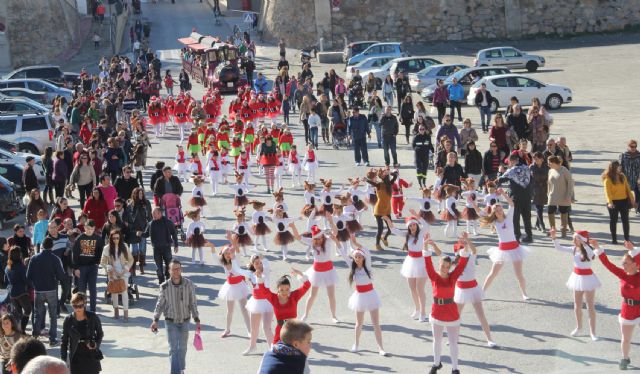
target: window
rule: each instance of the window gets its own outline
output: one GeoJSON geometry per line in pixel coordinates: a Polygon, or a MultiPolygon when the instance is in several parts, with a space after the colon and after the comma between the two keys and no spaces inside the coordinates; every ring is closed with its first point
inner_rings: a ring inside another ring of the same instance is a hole
{"type": "Polygon", "coordinates": [[[502,54],[500,50],[498,49],[492,49],[494,50],[489,50],[485,52],[485,57],[488,58],[498,58],[502,57],[502,54]]]}
{"type": "Polygon", "coordinates": [[[16,119],[0,119],[0,135],[11,135],[15,134],[16,131],[17,121],[16,119]]]}
{"type": "Polygon", "coordinates": [[[11,79],[15,79],[26,78],[26,72],[27,71],[24,70],[20,71],[11,76],[11,79]]]}
{"type": "Polygon", "coordinates": [[[27,85],[30,90],[41,92],[47,92],[48,90],[46,85],[41,82],[33,81],[29,81],[28,83],[27,81],[27,85]]]}
{"type": "Polygon", "coordinates": [[[54,79],[60,79],[62,75],[60,69],[52,67],[50,68],[40,68],[27,70],[27,78],[33,78],[54,79]]]}
{"type": "Polygon", "coordinates": [[[0,111],[6,112],[11,110],[12,104],[7,102],[0,102],[0,111]]]}
{"type": "Polygon", "coordinates": [[[508,78],[500,78],[492,80],[493,85],[494,85],[497,87],[509,87],[509,83],[508,78]]]}
{"type": "Polygon", "coordinates": [[[396,49],[394,45],[384,45],[382,49],[383,53],[395,53],[396,51],[396,49]]]}
{"type": "Polygon", "coordinates": [[[364,52],[366,53],[364,54],[377,54],[381,53],[382,49],[381,48],[383,47],[379,46],[373,46],[364,52]]]}
{"type": "Polygon", "coordinates": [[[517,51],[516,50],[511,48],[506,48],[508,49],[503,49],[503,54],[505,58],[508,58],[521,57],[521,54],[517,51]]]}
{"type": "Polygon", "coordinates": [[[6,87],[11,88],[24,88],[25,86],[24,82],[20,81],[12,81],[6,83],[6,87]]]}
{"type": "Polygon", "coordinates": [[[541,85],[539,83],[533,80],[527,78],[521,77],[514,78],[518,87],[530,87],[537,88],[541,85]]]}
{"type": "Polygon", "coordinates": [[[34,109],[30,106],[24,103],[16,102],[11,106],[11,111],[19,112],[24,111],[29,111],[34,109]]]}
{"type": "Polygon", "coordinates": [[[412,72],[421,70],[423,67],[423,65],[421,61],[417,60],[409,60],[408,62],[407,60],[407,65],[405,69],[412,72]]]}
{"type": "Polygon", "coordinates": [[[484,76],[489,76],[505,74],[509,74],[511,72],[505,69],[488,69],[484,71],[484,76]]]}
{"type": "Polygon", "coordinates": [[[22,131],[31,131],[48,130],[47,122],[46,122],[45,118],[41,117],[37,117],[33,118],[23,118],[22,123],[22,131]]]}

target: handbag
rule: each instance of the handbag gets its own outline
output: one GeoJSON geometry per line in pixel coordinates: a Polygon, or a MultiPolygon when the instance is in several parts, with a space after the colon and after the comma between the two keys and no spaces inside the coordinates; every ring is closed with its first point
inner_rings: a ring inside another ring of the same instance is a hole
{"type": "Polygon", "coordinates": [[[203,349],[203,344],[202,339],[200,333],[200,328],[197,328],[194,335],[193,344],[196,351],[202,351],[203,349]]]}
{"type": "Polygon", "coordinates": [[[117,294],[121,293],[125,291],[127,287],[124,279],[113,279],[108,281],[107,292],[111,294],[117,294]]]}

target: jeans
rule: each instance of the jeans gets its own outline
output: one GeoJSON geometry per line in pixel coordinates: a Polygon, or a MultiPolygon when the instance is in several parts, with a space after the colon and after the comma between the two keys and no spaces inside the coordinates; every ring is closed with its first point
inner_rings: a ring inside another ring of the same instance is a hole
{"type": "Polygon", "coordinates": [[[71,277],[66,274],[66,268],[65,270],[65,274],[64,278],[60,283],[62,288],[62,292],[60,298],[58,302],[58,312],[60,309],[71,296],[71,277]]]}
{"type": "Polygon", "coordinates": [[[446,103],[435,103],[437,104],[433,104],[436,106],[438,115],[438,125],[442,125],[442,123],[444,116],[446,113],[446,103]]]}
{"type": "Polygon", "coordinates": [[[383,137],[382,142],[384,154],[385,165],[388,166],[390,165],[389,150],[391,153],[391,155],[393,159],[393,163],[394,165],[398,164],[397,160],[396,145],[396,138],[394,137],[383,137]]]}
{"type": "Polygon", "coordinates": [[[318,146],[318,127],[316,126],[314,127],[310,127],[309,130],[309,135],[310,141],[315,148],[319,147],[318,146]]]}
{"type": "Polygon", "coordinates": [[[481,121],[483,131],[488,131],[491,119],[491,111],[490,106],[479,106],[481,121]]]}
{"type": "Polygon", "coordinates": [[[167,93],[167,95],[172,96],[173,96],[173,87],[166,87],[167,93]]]}
{"type": "Polygon", "coordinates": [[[451,100],[450,103],[450,115],[452,122],[455,120],[455,116],[454,109],[457,109],[458,117],[459,121],[462,121],[461,108],[461,102],[453,100],[451,100]]]}
{"type": "Polygon", "coordinates": [[[520,240],[521,236],[521,232],[520,219],[522,216],[526,236],[530,238],[532,237],[531,214],[531,202],[529,194],[514,193],[512,197],[514,201],[514,214],[513,219],[514,229],[514,233],[517,240],[520,240]]]}
{"type": "Polygon", "coordinates": [[[157,267],[156,271],[159,283],[161,284],[164,283],[165,279],[169,277],[169,263],[172,259],[171,248],[168,246],[164,246],[160,247],[154,247],[154,261],[157,267]],[[163,267],[163,261],[164,263],[164,270],[163,267]]]}
{"type": "Polygon", "coordinates": [[[387,105],[392,105],[393,103],[393,96],[394,98],[393,92],[389,92],[384,94],[384,99],[387,105]]]}
{"type": "Polygon", "coordinates": [[[93,188],[93,183],[89,183],[89,184],[82,185],[78,185],[79,196],[80,202],[80,207],[83,208],[86,200],[90,195],[93,188]]]}
{"type": "Polygon", "coordinates": [[[302,121],[304,129],[304,133],[305,143],[307,145],[310,143],[309,128],[308,120],[307,119],[303,119],[302,121]]]}
{"type": "Polygon", "coordinates": [[[353,139],[354,154],[355,160],[356,163],[360,163],[362,161],[366,163],[370,162],[369,161],[367,147],[367,142],[366,138],[362,138],[360,139],[353,139]]]}
{"type": "Polygon", "coordinates": [[[78,278],[78,290],[86,294],[88,286],[90,294],[90,306],[89,310],[95,313],[96,309],[96,301],[97,297],[96,292],[97,292],[96,285],[98,273],[98,265],[86,265],[78,267],[80,271],[80,275],[78,278]]]}
{"type": "Polygon", "coordinates": [[[171,374],[181,374],[185,368],[186,364],[185,359],[188,345],[189,333],[189,321],[180,323],[176,323],[169,321],[164,321],[167,329],[167,336],[170,349],[169,354],[171,370],[170,371],[171,374]]]}
{"type": "Polygon", "coordinates": [[[131,255],[136,256],[139,252],[142,256],[146,256],[146,238],[142,237],[139,243],[132,243],[131,246],[131,255]]]}
{"type": "Polygon", "coordinates": [[[378,148],[381,148],[382,146],[382,140],[380,123],[378,122],[373,122],[370,124],[372,124],[376,134],[376,138],[378,146],[378,148]]]}
{"type": "Polygon", "coordinates": [[[33,335],[35,336],[39,336],[41,331],[44,327],[45,323],[44,319],[45,317],[45,301],[47,304],[47,308],[49,315],[50,324],[49,333],[49,341],[52,342],[56,340],[57,336],[57,307],[58,301],[57,294],[57,290],[53,290],[49,291],[44,291],[40,292],[36,291],[35,296],[35,305],[36,309],[35,320],[33,335]]]}

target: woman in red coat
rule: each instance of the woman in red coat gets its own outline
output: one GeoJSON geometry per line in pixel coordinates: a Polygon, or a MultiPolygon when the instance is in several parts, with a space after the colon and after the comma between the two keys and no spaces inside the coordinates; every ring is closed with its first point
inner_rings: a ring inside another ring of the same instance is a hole
{"type": "MultiPolygon", "coordinates": [[[[433,341],[434,363],[431,369],[430,373],[436,373],[442,366],[440,358],[443,333],[446,327],[450,350],[450,354],[452,365],[452,374],[459,374],[458,365],[458,348],[459,326],[460,324],[458,307],[454,300],[455,286],[458,278],[464,270],[468,261],[468,253],[464,248],[458,253],[461,256],[459,262],[454,270],[450,272],[452,261],[450,257],[442,257],[437,271],[434,268],[431,257],[432,253],[429,249],[423,252],[427,274],[432,284],[434,301],[432,305],[430,320],[432,327],[433,341]]],[[[466,247],[466,241],[463,237],[460,242],[466,247]]]]}
{"type": "Polygon", "coordinates": [[[100,231],[104,225],[106,221],[106,217],[108,212],[107,204],[104,198],[100,189],[96,187],[92,191],[91,197],[87,200],[83,208],[83,212],[87,215],[88,219],[93,219],[95,223],[96,230],[100,231]]]}
{"type": "Polygon", "coordinates": [[[608,270],[620,279],[620,291],[623,299],[620,312],[618,319],[622,336],[621,346],[622,356],[619,366],[620,370],[626,370],[630,362],[629,356],[631,340],[635,327],[640,321],[640,273],[638,270],[638,265],[629,253],[625,253],[623,257],[622,268],[616,266],[610,262],[603,249],[599,247],[597,241],[591,240],[589,244],[594,248],[594,252],[608,270]]]}
{"type": "Polygon", "coordinates": [[[268,287],[264,285],[261,273],[256,272],[258,284],[262,286],[267,299],[272,305],[277,322],[273,342],[274,344],[280,341],[280,332],[282,327],[287,320],[297,318],[297,306],[300,299],[304,296],[311,286],[310,282],[303,273],[298,270],[292,268],[291,274],[297,276],[303,283],[301,287],[291,292],[291,287],[289,279],[287,275],[281,277],[277,282],[277,293],[273,293],[268,287]]]}

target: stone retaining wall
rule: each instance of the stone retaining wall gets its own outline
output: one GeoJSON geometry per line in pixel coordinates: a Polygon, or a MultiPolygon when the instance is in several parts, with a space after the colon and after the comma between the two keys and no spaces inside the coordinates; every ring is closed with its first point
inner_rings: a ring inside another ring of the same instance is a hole
{"type": "Polygon", "coordinates": [[[632,0],[413,0],[342,0],[339,10],[331,10],[330,25],[316,17],[316,10],[328,6],[330,0],[264,0],[270,2],[265,15],[265,31],[274,38],[284,37],[290,46],[300,47],[315,43],[321,37],[325,37],[325,45],[332,44],[334,48],[342,47],[345,35],[349,41],[362,40],[401,41],[415,43],[430,41],[481,39],[486,40],[545,35],[566,35],[588,32],[616,31],[640,25],[640,1],[632,0]]]}

